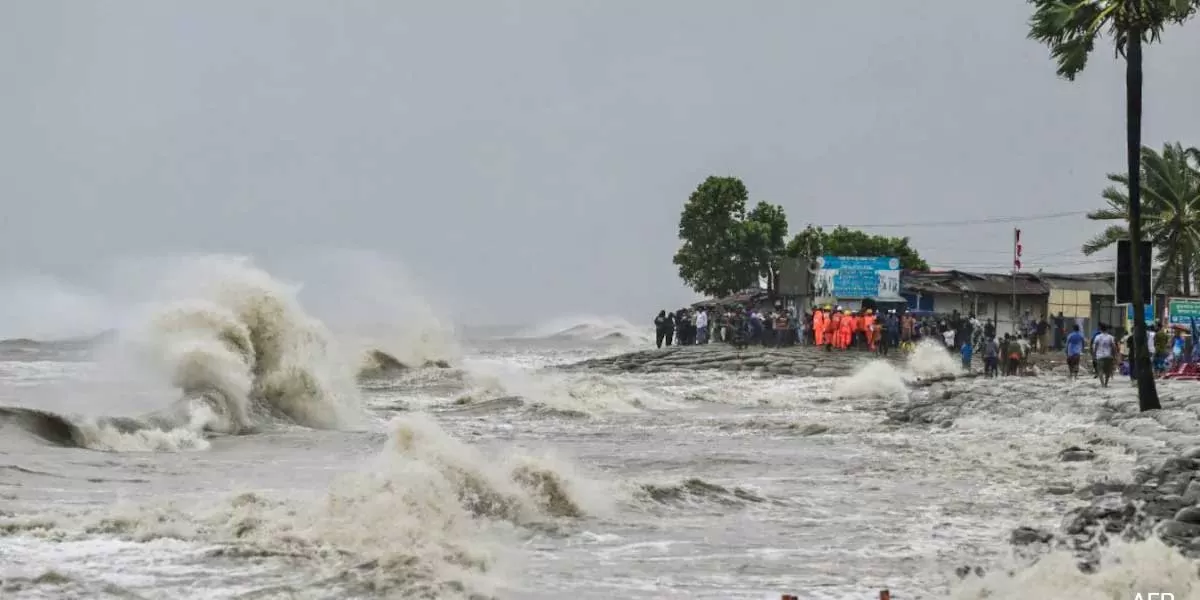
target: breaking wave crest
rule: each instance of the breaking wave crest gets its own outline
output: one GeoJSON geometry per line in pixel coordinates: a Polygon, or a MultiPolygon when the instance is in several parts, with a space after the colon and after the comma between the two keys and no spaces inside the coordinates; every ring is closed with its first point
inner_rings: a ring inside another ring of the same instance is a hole
{"type": "Polygon", "coordinates": [[[296,301],[294,292],[245,260],[222,257],[200,257],[181,262],[159,288],[162,296],[135,325],[120,332],[113,349],[120,360],[133,365],[141,384],[177,398],[167,408],[139,418],[68,418],[39,411],[8,410],[6,419],[51,442],[107,450],[151,450],[204,448],[203,433],[243,434],[277,423],[329,429],[357,426],[361,415],[353,374],[339,365],[328,333],[320,322],[307,315],[296,301]]]}
{"type": "Polygon", "coordinates": [[[588,417],[621,413],[638,413],[644,410],[674,408],[674,404],[644,388],[595,374],[578,375],[543,371],[535,372],[493,364],[473,364],[468,371],[468,383],[472,386],[469,393],[459,398],[456,403],[465,410],[479,411],[484,409],[521,408],[540,413],[561,416],[588,417]]]}
{"type": "Polygon", "coordinates": [[[535,339],[556,339],[580,341],[631,342],[643,343],[653,340],[653,332],[646,327],[638,327],[621,317],[575,316],[552,319],[520,332],[517,337],[535,339]]]}
{"type": "MultiPolygon", "coordinates": [[[[196,506],[175,503],[133,504],[30,521],[0,519],[0,530],[54,539],[114,536],[139,542],[174,539],[218,545],[208,552],[220,557],[258,561],[285,561],[299,568],[305,587],[316,587],[329,597],[477,598],[491,596],[502,579],[493,574],[509,565],[515,528],[555,529],[557,523],[583,516],[603,516],[610,510],[613,491],[574,472],[570,466],[554,459],[519,456],[492,457],[450,436],[427,415],[415,414],[394,418],[385,447],[360,470],[335,477],[325,492],[306,497],[293,493],[281,498],[262,492],[236,494],[220,502],[208,501],[196,506]]],[[[270,585],[269,581],[254,581],[255,586],[270,585]]]]}
{"type": "Polygon", "coordinates": [[[1039,558],[1032,564],[1015,564],[1006,569],[994,569],[980,577],[971,576],[954,587],[948,596],[949,600],[1025,600],[1031,598],[1052,598],[1064,600],[1091,600],[1103,598],[1171,598],[1170,593],[1177,600],[1200,600],[1200,582],[1195,563],[1156,538],[1135,542],[1113,541],[1100,558],[1100,564],[1089,574],[1078,569],[1079,558],[1069,551],[1055,551],[1039,558]]]}
{"type": "Polygon", "coordinates": [[[669,505],[692,505],[710,503],[731,506],[769,502],[778,503],[749,488],[739,486],[727,487],[712,483],[699,478],[690,478],[675,484],[642,484],[639,488],[636,496],[655,503],[669,505]]]}
{"type": "Polygon", "coordinates": [[[917,381],[954,377],[963,373],[960,362],[947,351],[944,345],[925,339],[918,344],[902,368],[883,360],[873,360],[864,364],[849,376],[841,378],[835,383],[832,393],[833,399],[861,399],[868,398],[901,399],[908,397],[909,386],[917,381]]]}

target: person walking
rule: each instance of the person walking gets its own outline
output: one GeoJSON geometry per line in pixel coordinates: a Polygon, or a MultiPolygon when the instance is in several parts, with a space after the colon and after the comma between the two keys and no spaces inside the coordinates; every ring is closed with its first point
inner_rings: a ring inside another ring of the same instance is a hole
{"type": "Polygon", "coordinates": [[[1085,341],[1078,325],[1074,325],[1071,333],[1066,338],[1066,350],[1068,370],[1068,378],[1072,380],[1078,380],[1079,367],[1085,341]]]}
{"type": "Polygon", "coordinates": [[[984,371],[985,377],[996,377],[998,369],[998,359],[1000,352],[1000,348],[997,340],[993,337],[989,337],[985,340],[983,349],[984,355],[984,371]]]}
{"type": "Polygon", "coordinates": [[[1114,337],[1108,333],[1108,328],[1106,324],[1100,324],[1100,333],[1096,337],[1093,344],[1093,349],[1097,362],[1100,382],[1102,387],[1107,387],[1113,372],[1114,362],[1117,351],[1117,343],[1114,337]]]}

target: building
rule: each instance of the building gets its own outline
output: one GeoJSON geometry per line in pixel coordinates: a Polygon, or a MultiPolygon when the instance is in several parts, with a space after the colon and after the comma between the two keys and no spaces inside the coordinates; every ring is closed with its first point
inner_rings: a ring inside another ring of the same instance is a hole
{"type": "Polygon", "coordinates": [[[1061,312],[1068,318],[1076,317],[1085,319],[1087,328],[1096,322],[1123,323],[1125,307],[1114,305],[1113,273],[1052,274],[1043,272],[1010,274],[982,273],[952,270],[932,272],[904,272],[902,279],[902,294],[908,302],[909,309],[948,314],[956,310],[962,314],[973,313],[981,319],[992,319],[1000,332],[1015,331],[1014,318],[1051,317],[1061,312]]]}

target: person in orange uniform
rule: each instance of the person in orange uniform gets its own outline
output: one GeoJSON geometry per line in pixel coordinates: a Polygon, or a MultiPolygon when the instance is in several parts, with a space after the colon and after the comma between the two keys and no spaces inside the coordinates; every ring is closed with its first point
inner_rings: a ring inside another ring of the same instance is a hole
{"type": "Polygon", "coordinates": [[[862,345],[866,340],[865,313],[859,312],[861,313],[855,315],[855,326],[851,341],[853,346],[857,349],[861,349],[862,345]]]}
{"type": "Polygon", "coordinates": [[[826,337],[825,342],[827,351],[838,344],[841,327],[842,314],[838,311],[833,311],[828,320],[826,327],[826,337]]]}
{"type": "Polygon", "coordinates": [[[840,349],[844,350],[848,349],[852,340],[854,328],[856,327],[856,320],[850,310],[845,310],[841,324],[840,349]]]}
{"type": "Polygon", "coordinates": [[[871,351],[875,351],[878,338],[878,332],[876,324],[876,318],[872,310],[868,309],[863,317],[864,321],[864,325],[865,335],[868,347],[871,351]]]}
{"type": "Polygon", "coordinates": [[[814,307],[813,312],[813,325],[814,341],[816,346],[820,346],[823,344],[825,331],[825,313],[818,307],[814,307]]]}

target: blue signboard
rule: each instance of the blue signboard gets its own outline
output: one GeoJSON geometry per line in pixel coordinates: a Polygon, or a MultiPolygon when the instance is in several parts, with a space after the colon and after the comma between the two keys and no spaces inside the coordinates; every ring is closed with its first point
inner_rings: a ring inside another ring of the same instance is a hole
{"type": "Polygon", "coordinates": [[[1168,314],[1169,322],[1173,325],[1179,325],[1190,328],[1193,318],[1200,325],[1200,298],[1170,298],[1168,301],[1168,314]]]}
{"type": "Polygon", "coordinates": [[[933,312],[934,302],[934,297],[931,295],[920,295],[912,293],[902,293],[901,296],[906,300],[909,311],[918,311],[933,312]]]}
{"type": "Polygon", "coordinates": [[[814,287],[817,297],[854,298],[883,298],[901,301],[900,290],[900,265],[897,257],[850,257],[824,256],[817,259],[817,269],[814,280],[814,287]]]}
{"type": "MultiPolygon", "coordinates": [[[[1154,307],[1151,303],[1144,305],[1144,321],[1147,323],[1152,323],[1156,320],[1155,317],[1154,307]]],[[[1132,305],[1127,305],[1127,320],[1131,322],[1134,318],[1134,311],[1132,305]]]]}

